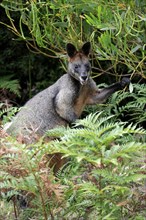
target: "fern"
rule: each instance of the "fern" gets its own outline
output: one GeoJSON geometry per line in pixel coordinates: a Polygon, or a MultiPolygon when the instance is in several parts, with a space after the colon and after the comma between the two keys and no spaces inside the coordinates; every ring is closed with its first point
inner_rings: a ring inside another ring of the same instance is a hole
{"type": "MultiPolygon", "coordinates": [[[[66,192],[71,205],[68,209],[67,213],[75,212],[76,207],[84,207],[79,212],[79,216],[81,215],[85,217],[88,214],[84,211],[88,206],[92,207],[92,212],[97,211],[98,215],[102,216],[101,220],[110,213],[112,218],[117,215],[121,218],[120,209],[117,205],[120,201],[127,200],[126,205],[122,205],[122,212],[126,214],[129,205],[132,205],[132,200],[129,199],[131,194],[131,184],[141,185],[145,177],[142,156],[146,148],[145,142],[142,143],[138,137],[136,142],[136,137],[146,136],[146,131],[131,124],[127,126],[125,123],[115,122],[117,123],[111,122],[112,117],[102,117],[101,113],[97,114],[92,114],[82,120],[78,120],[78,121],[73,129],[67,128],[63,137],[61,128],[61,141],[55,141],[51,143],[52,147],[57,151],[62,153],[66,156],[74,159],[78,165],[78,170],[76,170],[76,174],[78,177],[79,184],[77,181],[76,184],[77,190],[68,182],[72,188],[68,190],[76,193],[75,194],[76,202],[69,199],[71,196],[68,191],[66,192]],[[77,125],[83,125],[86,127],[77,129],[77,125]],[[93,166],[90,171],[87,171],[88,165],[93,166]],[[92,202],[92,204],[88,203],[88,197],[92,202]]],[[[49,149],[49,144],[46,148],[46,154],[49,149]]],[[[67,174],[73,171],[71,167],[67,174]]],[[[73,176],[69,175],[69,178],[74,178],[73,176]]],[[[53,130],[49,132],[53,135],[53,130]]],[[[58,128],[57,135],[60,133],[58,128]]],[[[139,205],[144,202],[140,201],[139,205]]],[[[132,199],[135,197],[132,194],[132,199]]],[[[67,176],[63,178],[68,179],[67,176]]],[[[138,214],[134,211],[136,216],[138,214]]],[[[143,210],[139,211],[143,213],[143,210]]]]}
{"type": "Polygon", "coordinates": [[[143,129],[131,124],[116,121],[116,117],[107,117],[102,113],[91,114],[84,119],[77,121],[73,128],[56,128],[47,132],[46,135],[50,137],[57,137],[58,139],[47,142],[41,138],[38,142],[28,146],[23,145],[8,137],[8,143],[6,140],[1,142],[8,149],[15,146],[16,152],[5,152],[0,159],[0,169],[2,170],[0,178],[0,187],[2,192],[7,190],[9,195],[16,195],[20,192],[29,195],[30,204],[35,206],[35,209],[30,208],[25,210],[24,215],[32,218],[36,218],[37,213],[40,212],[39,219],[42,215],[46,220],[52,217],[58,219],[96,219],[98,215],[100,219],[106,219],[106,215],[113,219],[132,218],[138,216],[144,217],[144,212],[145,208],[144,203],[145,194],[142,188],[146,177],[145,172],[144,153],[146,149],[146,131],[143,129]],[[51,162],[49,155],[53,157],[54,153],[60,153],[64,157],[68,158],[67,163],[54,175],[51,168],[48,167],[51,162]]]}
{"type": "Polygon", "coordinates": [[[0,89],[6,89],[15,94],[19,96],[20,96],[19,88],[20,88],[18,80],[14,80],[14,79],[12,80],[13,75],[9,75],[7,76],[1,76],[0,79],[0,89]]]}
{"type": "MultiPolygon", "coordinates": [[[[138,125],[139,126],[145,126],[146,116],[146,88],[145,84],[133,84],[133,91],[131,92],[127,92],[119,91],[114,93],[109,99],[107,104],[103,105],[97,105],[96,107],[96,111],[103,111],[105,116],[113,115],[118,119],[120,119],[124,121],[129,121],[130,123],[132,122],[138,125]]],[[[94,110],[95,112],[95,107],[94,110]]]]}
{"type": "Polygon", "coordinates": [[[7,124],[5,123],[10,122],[15,115],[20,109],[21,108],[14,107],[6,108],[2,109],[4,108],[1,109],[2,106],[3,108],[3,103],[1,103],[0,108],[0,118],[3,118],[3,124],[7,124]]]}

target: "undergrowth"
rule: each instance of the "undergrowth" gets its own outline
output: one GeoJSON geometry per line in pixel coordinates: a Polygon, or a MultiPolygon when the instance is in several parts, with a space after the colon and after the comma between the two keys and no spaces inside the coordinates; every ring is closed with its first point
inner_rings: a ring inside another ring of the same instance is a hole
{"type": "Polygon", "coordinates": [[[145,174],[145,160],[144,155],[146,148],[146,144],[145,140],[146,134],[145,130],[134,125],[116,121],[114,116],[106,116],[102,113],[96,113],[76,122],[74,128],[58,128],[48,131],[46,135],[58,138],[48,143],[43,137],[36,143],[28,146],[20,142],[21,138],[17,141],[5,135],[1,138],[0,163],[0,185],[2,202],[13,204],[14,208],[15,218],[22,220],[27,219],[94,219],[145,219],[145,197],[146,197],[144,184],[145,174]],[[64,165],[54,173],[53,168],[48,166],[51,164],[51,159],[57,153],[61,154],[64,160],[64,165]]]}
{"type": "Polygon", "coordinates": [[[146,88],[145,84],[135,84],[130,83],[129,88],[130,89],[123,92],[124,91],[118,91],[113,94],[109,99],[106,104],[103,104],[97,105],[93,107],[87,107],[85,112],[86,114],[92,112],[99,111],[103,111],[104,115],[108,116],[109,115],[114,115],[116,119],[117,120],[121,120],[125,122],[132,123],[136,124],[138,127],[142,127],[146,129],[146,125],[145,127],[146,121],[146,88]]]}

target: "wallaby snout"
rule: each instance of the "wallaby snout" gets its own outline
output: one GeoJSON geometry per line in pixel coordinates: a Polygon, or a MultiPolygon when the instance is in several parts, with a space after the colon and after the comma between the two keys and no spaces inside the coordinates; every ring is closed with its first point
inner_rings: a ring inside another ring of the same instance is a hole
{"type": "Polygon", "coordinates": [[[81,75],[81,79],[84,81],[86,81],[88,77],[86,74],[85,75],[81,75]]]}
{"type": "Polygon", "coordinates": [[[84,73],[80,75],[79,79],[81,84],[84,85],[87,83],[89,75],[88,77],[88,74],[84,73]]]}

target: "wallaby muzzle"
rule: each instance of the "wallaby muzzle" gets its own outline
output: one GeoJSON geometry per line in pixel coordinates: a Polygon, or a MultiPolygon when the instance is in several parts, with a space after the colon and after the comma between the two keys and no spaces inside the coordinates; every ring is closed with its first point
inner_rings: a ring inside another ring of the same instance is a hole
{"type": "Polygon", "coordinates": [[[79,78],[79,82],[80,80],[81,85],[86,85],[86,84],[88,80],[89,76],[87,74],[85,75],[81,75],[79,78]]]}

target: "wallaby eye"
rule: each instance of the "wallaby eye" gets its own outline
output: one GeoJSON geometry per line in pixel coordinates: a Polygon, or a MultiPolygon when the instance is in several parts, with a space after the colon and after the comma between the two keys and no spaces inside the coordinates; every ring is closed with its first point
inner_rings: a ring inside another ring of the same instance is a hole
{"type": "Polygon", "coordinates": [[[74,70],[78,70],[80,66],[81,65],[75,64],[74,68],[76,69],[74,70]]]}
{"type": "Polygon", "coordinates": [[[90,65],[88,64],[84,65],[86,66],[86,71],[88,72],[90,69],[90,65]]]}

